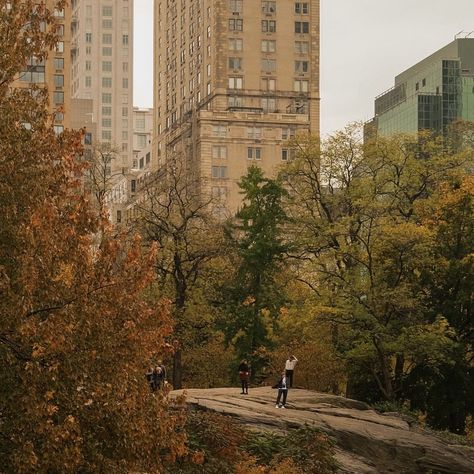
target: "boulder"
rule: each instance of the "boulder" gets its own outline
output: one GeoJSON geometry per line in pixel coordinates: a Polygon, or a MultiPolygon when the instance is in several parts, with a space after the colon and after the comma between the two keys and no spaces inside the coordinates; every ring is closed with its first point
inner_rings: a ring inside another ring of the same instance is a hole
{"type": "Polygon", "coordinates": [[[249,395],[242,395],[237,388],[193,389],[172,392],[172,397],[185,393],[187,403],[193,406],[231,416],[249,428],[255,430],[272,430],[281,432],[307,425],[315,426],[325,432],[336,441],[336,457],[340,465],[340,473],[361,474],[375,473],[379,474],[392,473],[431,473],[474,474],[474,448],[451,444],[431,432],[426,431],[397,414],[379,414],[364,403],[338,396],[298,389],[293,389],[289,392],[286,410],[275,408],[276,391],[268,387],[249,389],[249,395]]]}

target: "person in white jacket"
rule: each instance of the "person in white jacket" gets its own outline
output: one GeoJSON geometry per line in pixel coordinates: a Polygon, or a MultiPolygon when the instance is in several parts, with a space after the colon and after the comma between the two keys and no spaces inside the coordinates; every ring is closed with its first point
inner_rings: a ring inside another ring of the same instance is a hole
{"type": "Polygon", "coordinates": [[[294,355],[290,355],[286,361],[285,366],[285,372],[286,378],[288,382],[288,387],[292,389],[293,383],[293,379],[294,369],[298,361],[298,360],[294,355]]]}

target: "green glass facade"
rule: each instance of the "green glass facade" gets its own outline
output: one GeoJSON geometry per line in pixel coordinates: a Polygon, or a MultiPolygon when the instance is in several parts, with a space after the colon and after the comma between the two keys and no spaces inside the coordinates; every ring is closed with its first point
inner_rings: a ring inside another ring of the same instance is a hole
{"type": "Polygon", "coordinates": [[[421,130],[427,129],[442,132],[447,125],[456,120],[474,121],[474,39],[468,38],[456,40],[395,78],[395,86],[375,99],[375,116],[371,124],[376,129],[378,134],[387,135],[398,133],[416,133],[421,130]]]}

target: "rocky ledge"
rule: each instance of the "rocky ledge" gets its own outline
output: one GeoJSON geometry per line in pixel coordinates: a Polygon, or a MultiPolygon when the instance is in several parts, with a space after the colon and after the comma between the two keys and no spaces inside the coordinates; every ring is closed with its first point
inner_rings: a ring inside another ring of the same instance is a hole
{"type": "MultiPolygon", "coordinates": [[[[241,423],[254,430],[284,431],[300,427],[306,424],[320,428],[336,441],[336,457],[340,465],[340,473],[362,474],[369,473],[383,474],[388,473],[434,473],[470,474],[474,473],[474,448],[451,444],[430,432],[424,430],[397,414],[380,414],[361,402],[327,394],[298,389],[292,389],[289,394],[286,410],[275,408],[276,391],[268,387],[250,389],[249,395],[241,395],[237,388],[204,389],[193,389],[185,390],[188,404],[234,417],[241,423]]],[[[173,395],[183,394],[183,391],[173,391],[173,395]]]]}

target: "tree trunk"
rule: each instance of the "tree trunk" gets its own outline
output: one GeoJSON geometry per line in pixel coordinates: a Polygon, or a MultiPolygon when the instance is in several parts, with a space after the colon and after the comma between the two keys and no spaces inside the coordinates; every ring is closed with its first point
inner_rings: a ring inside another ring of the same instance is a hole
{"type": "Polygon", "coordinates": [[[181,348],[177,347],[175,351],[173,358],[173,376],[172,380],[173,388],[177,390],[182,388],[182,362],[181,357],[182,355],[181,348]]]}

